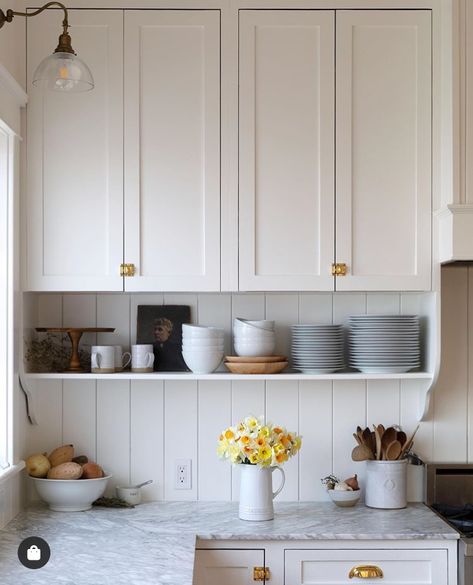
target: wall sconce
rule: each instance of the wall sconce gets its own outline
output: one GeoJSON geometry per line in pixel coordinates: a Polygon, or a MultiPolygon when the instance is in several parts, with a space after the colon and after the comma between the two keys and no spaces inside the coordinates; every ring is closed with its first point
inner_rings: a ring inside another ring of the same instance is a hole
{"type": "Polygon", "coordinates": [[[18,12],[8,9],[5,13],[0,9],[0,28],[7,22],[11,22],[15,16],[31,17],[41,13],[46,9],[52,6],[60,7],[64,12],[64,18],[62,23],[63,31],[59,37],[59,43],[53,54],[45,58],[39,65],[34,74],[32,83],[36,86],[43,85],[51,90],[67,92],[78,92],[91,90],[94,86],[94,81],[89,68],[76,54],[71,45],[71,38],[68,32],[68,15],[66,7],[62,3],[53,1],[47,3],[36,11],[28,13],[18,12]]]}

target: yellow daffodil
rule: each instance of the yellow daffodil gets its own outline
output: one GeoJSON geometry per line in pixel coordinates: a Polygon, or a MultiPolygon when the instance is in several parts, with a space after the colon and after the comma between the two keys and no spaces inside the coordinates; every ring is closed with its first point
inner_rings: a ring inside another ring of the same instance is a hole
{"type": "Polygon", "coordinates": [[[265,467],[280,465],[296,454],[301,449],[301,437],[295,433],[289,432],[283,427],[265,423],[263,417],[248,416],[236,425],[227,428],[220,434],[217,446],[217,453],[220,458],[229,460],[234,464],[248,463],[265,467]]]}

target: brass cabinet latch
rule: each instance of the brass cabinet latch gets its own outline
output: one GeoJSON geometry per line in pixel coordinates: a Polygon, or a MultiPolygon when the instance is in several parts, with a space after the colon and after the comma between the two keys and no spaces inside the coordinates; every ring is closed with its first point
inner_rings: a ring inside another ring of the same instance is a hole
{"type": "Polygon", "coordinates": [[[256,581],[266,581],[270,579],[270,572],[269,567],[254,567],[253,570],[253,580],[256,581]]]}
{"type": "Polygon", "coordinates": [[[365,565],[363,566],[359,566],[353,567],[350,571],[348,575],[350,579],[354,578],[363,579],[382,579],[384,576],[382,569],[380,567],[373,565],[365,565]]]}
{"type": "Polygon", "coordinates": [[[131,277],[135,275],[135,265],[132,263],[128,264],[121,264],[120,267],[120,276],[129,277],[131,277]]]}
{"type": "Polygon", "coordinates": [[[347,273],[347,265],[344,263],[333,263],[332,266],[332,275],[335,276],[345,276],[347,273]]]}

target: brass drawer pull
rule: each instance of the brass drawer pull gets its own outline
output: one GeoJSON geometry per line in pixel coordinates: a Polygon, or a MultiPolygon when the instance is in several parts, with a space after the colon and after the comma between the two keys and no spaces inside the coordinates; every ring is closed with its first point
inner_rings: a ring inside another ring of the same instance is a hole
{"type": "Polygon", "coordinates": [[[370,579],[382,579],[384,576],[382,569],[376,566],[372,565],[365,565],[363,566],[357,566],[352,568],[349,573],[349,578],[370,579]]]}
{"type": "Polygon", "coordinates": [[[129,277],[131,277],[135,275],[135,265],[131,263],[129,264],[121,264],[120,267],[120,276],[129,277]]]}
{"type": "Polygon", "coordinates": [[[253,580],[256,581],[268,581],[270,578],[270,572],[269,567],[254,567],[253,570],[253,580]]]}
{"type": "Polygon", "coordinates": [[[335,276],[346,276],[347,272],[347,265],[344,263],[336,263],[332,264],[332,275],[335,276]]]}

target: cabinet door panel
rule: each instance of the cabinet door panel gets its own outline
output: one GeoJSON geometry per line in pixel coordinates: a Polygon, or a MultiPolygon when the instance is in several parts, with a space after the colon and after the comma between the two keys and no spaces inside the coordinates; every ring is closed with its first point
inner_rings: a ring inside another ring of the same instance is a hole
{"type": "Polygon", "coordinates": [[[337,262],[348,263],[348,276],[336,279],[336,290],[421,290],[430,288],[431,264],[431,11],[387,11],[337,11],[336,180],[336,248],[337,262]]]}
{"type": "Polygon", "coordinates": [[[239,290],[332,290],[333,284],[330,269],[333,260],[334,202],[334,11],[255,11],[240,11],[239,176],[239,290]]]}
{"type": "Polygon", "coordinates": [[[370,579],[368,583],[381,582],[385,585],[447,585],[448,581],[447,573],[448,559],[447,550],[404,550],[285,550],[285,582],[294,585],[345,585],[353,581],[348,577],[352,568],[364,565],[374,565],[381,569],[384,575],[382,579],[370,579]]]}
{"type": "Polygon", "coordinates": [[[125,280],[127,290],[220,290],[220,112],[219,11],[194,11],[144,10],[125,12],[125,152],[125,259],[136,266],[136,276],[125,280]]]}
{"type": "Polygon", "coordinates": [[[196,550],[194,576],[194,585],[250,585],[254,583],[253,576],[253,568],[256,566],[264,566],[264,550],[236,550],[217,549],[213,550],[196,550]]]}
{"type": "Polygon", "coordinates": [[[69,15],[73,47],[90,68],[96,84],[92,91],[72,94],[49,91],[31,85],[32,76],[39,62],[53,50],[52,44],[60,31],[62,10],[49,10],[27,22],[28,93],[30,97],[27,114],[27,191],[25,212],[27,225],[27,290],[122,290],[123,280],[120,276],[123,248],[123,13],[117,10],[71,10],[69,15]]]}

